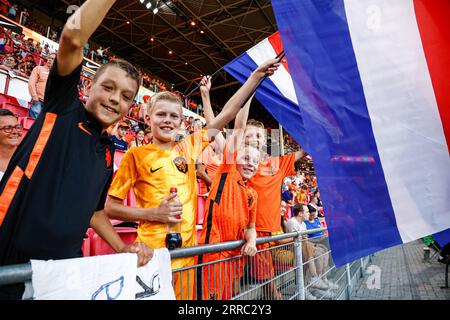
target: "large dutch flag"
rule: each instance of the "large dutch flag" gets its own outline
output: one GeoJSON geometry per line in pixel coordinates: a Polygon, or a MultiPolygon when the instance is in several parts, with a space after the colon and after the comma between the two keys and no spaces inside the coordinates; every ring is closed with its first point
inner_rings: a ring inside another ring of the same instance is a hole
{"type": "MultiPolygon", "coordinates": [[[[449,75],[450,65],[450,0],[273,0],[272,3],[289,66],[285,65],[279,74],[264,83],[261,92],[276,92],[272,98],[256,96],[287,130],[313,157],[326,215],[334,261],[338,266],[383,249],[446,230],[450,228],[450,79],[449,75]]],[[[248,51],[227,66],[226,70],[241,81],[245,80],[249,70],[267,58],[273,58],[279,50],[269,38],[248,51]]]]}

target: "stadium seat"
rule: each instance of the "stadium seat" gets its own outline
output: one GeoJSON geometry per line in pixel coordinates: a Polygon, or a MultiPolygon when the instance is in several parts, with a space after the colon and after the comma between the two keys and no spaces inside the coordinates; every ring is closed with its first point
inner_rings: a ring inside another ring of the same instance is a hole
{"type": "Polygon", "coordinates": [[[204,216],[204,212],[207,198],[201,195],[202,194],[199,182],[198,178],[196,184],[197,188],[197,192],[198,196],[197,197],[197,217],[196,222],[198,225],[202,225],[203,224],[204,216]]]}
{"type": "MultiPolygon", "coordinates": [[[[109,254],[114,254],[115,252],[93,229],[89,228],[87,233],[89,238],[90,244],[90,253],[89,251],[90,256],[104,255],[109,254]]],[[[133,244],[137,236],[137,231],[135,228],[123,227],[114,227],[115,231],[118,233],[122,240],[126,244],[133,244]]]]}
{"type": "Polygon", "coordinates": [[[12,112],[18,116],[21,117],[27,117],[29,112],[28,109],[16,104],[13,104],[9,102],[4,102],[1,104],[1,108],[10,110],[12,112]]]}
{"type": "Polygon", "coordinates": [[[293,211],[291,206],[290,205],[286,205],[286,209],[285,218],[287,220],[293,217],[293,211]]]}
{"type": "Polygon", "coordinates": [[[86,233],[84,240],[83,239],[82,250],[83,256],[86,257],[90,256],[90,239],[88,235],[86,233]]]}
{"type": "Polygon", "coordinates": [[[207,198],[206,198],[203,196],[198,196],[197,199],[197,221],[196,223],[200,225],[204,224],[203,223],[204,217],[204,212],[207,198]]]}
{"type": "Polygon", "coordinates": [[[133,190],[130,190],[128,194],[127,193],[126,205],[130,207],[137,207],[136,202],[135,194],[134,194],[133,190]]]}
{"type": "Polygon", "coordinates": [[[203,229],[202,225],[196,225],[196,245],[198,244],[198,240],[200,237],[201,233],[203,229]]]}
{"type": "Polygon", "coordinates": [[[34,123],[35,121],[35,119],[28,117],[23,117],[19,118],[19,123],[21,123],[24,129],[28,131],[34,123]]]}

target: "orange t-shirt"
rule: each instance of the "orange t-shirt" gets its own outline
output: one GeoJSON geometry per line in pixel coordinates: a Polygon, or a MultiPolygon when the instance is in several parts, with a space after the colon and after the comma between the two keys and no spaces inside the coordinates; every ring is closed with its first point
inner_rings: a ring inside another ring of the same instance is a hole
{"type": "Polygon", "coordinates": [[[249,184],[253,189],[257,191],[258,197],[258,201],[256,217],[256,230],[262,232],[275,232],[279,231],[280,221],[281,193],[281,186],[283,181],[287,176],[295,174],[295,152],[281,157],[273,158],[271,156],[268,160],[260,161],[258,171],[252,179],[250,179],[249,184]]]}
{"type": "MultiPolygon", "coordinates": [[[[221,164],[220,156],[219,158],[210,144],[203,151],[201,155],[198,159],[198,163],[200,163],[206,166],[206,170],[209,177],[213,180],[219,167],[221,164]]],[[[208,190],[206,183],[201,179],[197,179],[198,182],[200,187],[200,192],[201,194],[205,194],[209,191],[208,190]]]]}
{"type": "Polygon", "coordinates": [[[203,226],[203,230],[200,236],[199,244],[216,243],[244,239],[244,229],[250,223],[255,222],[256,218],[257,198],[258,196],[255,190],[245,184],[239,172],[237,171],[235,163],[230,164],[221,164],[214,179],[205,209],[205,216],[203,226]]]}

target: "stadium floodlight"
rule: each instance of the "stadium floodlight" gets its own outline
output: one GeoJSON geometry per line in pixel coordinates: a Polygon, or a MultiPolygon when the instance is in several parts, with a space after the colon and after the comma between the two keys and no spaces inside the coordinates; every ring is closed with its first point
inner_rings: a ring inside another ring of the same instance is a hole
{"type": "Polygon", "coordinates": [[[155,9],[154,7],[153,13],[156,14],[157,14],[159,10],[158,10],[157,6],[155,9]]]}
{"type": "Polygon", "coordinates": [[[145,1],[146,0],[140,0],[140,2],[142,5],[145,1]]]}
{"type": "Polygon", "coordinates": [[[150,2],[149,1],[146,5],[146,8],[149,9],[152,7],[152,3],[150,2]]]}

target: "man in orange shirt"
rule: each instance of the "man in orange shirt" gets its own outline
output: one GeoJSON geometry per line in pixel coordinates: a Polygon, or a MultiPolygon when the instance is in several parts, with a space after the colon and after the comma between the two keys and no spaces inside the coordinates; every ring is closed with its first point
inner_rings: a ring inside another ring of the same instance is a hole
{"type": "Polygon", "coordinates": [[[28,86],[29,92],[31,97],[31,101],[29,113],[29,117],[36,119],[39,115],[42,109],[44,100],[45,90],[47,82],[48,77],[55,58],[55,54],[51,54],[47,60],[47,64],[43,66],[36,66],[33,70],[29,79],[28,86]]]}

